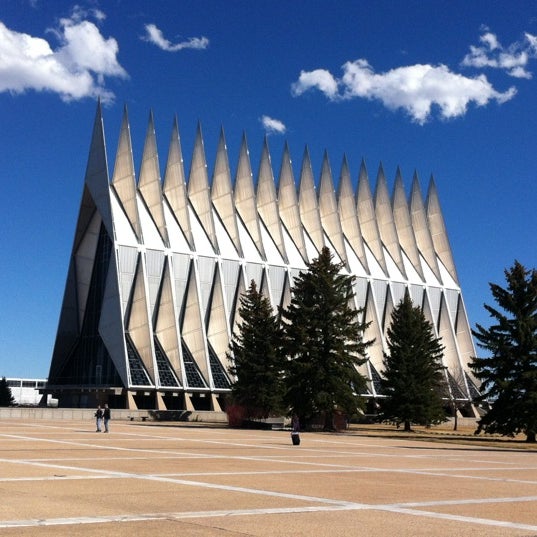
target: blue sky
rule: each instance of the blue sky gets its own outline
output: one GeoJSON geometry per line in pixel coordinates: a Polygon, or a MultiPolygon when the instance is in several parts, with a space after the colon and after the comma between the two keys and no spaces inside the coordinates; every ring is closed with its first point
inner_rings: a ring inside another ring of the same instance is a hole
{"type": "Polygon", "coordinates": [[[61,0],[3,0],[0,9],[0,238],[1,264],[0,293],[0,376],[47,377],[81,195],[97,97],[103,100],[109,167],[113,165],[124,104],[128,107],[135,163],[138,170],[149,113],[153,109],[161,163],[164,167],[174,115],[178,120],[187,172],[197,125],[201,121],[210,173],[214,162],[220,127],[224,128],[233,174],[243,132],[247,135],[253,169],[256,173],[264,138],[267,134],[274,170],[278,173],[284,141],[288,142],[297,178],[304,148],[307,144],[316,176],[320,174],[323,152],[327,150],[334,176],[338,176],[344,153],[356,181],[362,157],[366,163],[373,188],[380,162],[392,187],[398,165],[408,191],[415,170],[425,194],[431,173],[435,179],[471,324],[490,322],[482,304],[492,302],[487,282],[504,283],[503,271],[517,259],[528,268],[536,267],[537,237],[537,4],[533,1],[323,1],[166,1],[116,0],[74,3],[61,0]]]}

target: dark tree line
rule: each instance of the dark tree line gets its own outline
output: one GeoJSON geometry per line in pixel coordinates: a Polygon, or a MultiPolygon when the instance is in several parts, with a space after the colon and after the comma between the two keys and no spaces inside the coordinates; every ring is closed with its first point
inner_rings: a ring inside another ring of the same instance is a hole
{"type": "Polygon", "coordinates": [[[506,287],[490,283],[490,289],[497,306],[484,305],[492,320],[492,324],[487,329],[478,323],[473,333],[480,347],[488,354],[483,357],[475,357],[471,365],[475,375],[481,382],[482,396],[478,399],[491,407],[480,420],[477,432],[496,433],[508,436],[513,436],[523,432],[529,442],[535,442],[537,429],[537,273],[536,269],[528,270],[516,260],[512,268],[505,270],[506,287]]]}
{"type": "MultiPolygon", "coordinates": [[[[327,247],[295,279],[289,306],[274,313],[269,302],[252,282],[246,293],[241,297],[239,313],[241,321],[233,338],[228,356],[232,364],[231,371],[238,377],[232,387],[232,400],[245,408],[248,416],[253,418],[266,417],[272,413],[297,414],[303,424],[324,415],[324,429],[331,429],[334,411],[338,410],[350,416],[363,409],[366,378],[358,370],[367,359],[367,349],[373,342],[364,340],[364,333],[369,323],[363,322],[363,310],[355,310],[353,285],[355,277],[341,273],[342,263],[335,263],[327,247]]],[[[433,334],[432,325],[425,320],[420,309],[413,306],[407,294],[404,300],[395,310],[392,317],[392,327],[388,333],[390,354],[385,356],[384,389],[389,396],[381,407],[382,415],[387,419],[403,422],[408,429],[411,422],[428,425],[445,419],[441,397],[436,389],[442,376],[440,362],[443,348],[433,334]]]]}

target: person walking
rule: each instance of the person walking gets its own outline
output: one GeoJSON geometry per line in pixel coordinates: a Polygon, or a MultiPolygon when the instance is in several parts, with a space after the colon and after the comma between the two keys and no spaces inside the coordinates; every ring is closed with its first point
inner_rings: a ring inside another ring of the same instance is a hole
{"type": "Polygon", "coordinates": [[[109,407],[108,404],[105,404],[103,414],[104,424],[104,428],[105,428],[104,432],[107,433],[109,432],[109,422],[111,418],[111,412],[109,407]]]}
{"type": "Polygon", "coordinates": [[[103,417],[103,410],[102,410],[100,405],[98,405],[97,409],[94,416],[95,416],[96,420],[96,432],[101,432],[101,429],[103,417]]]}

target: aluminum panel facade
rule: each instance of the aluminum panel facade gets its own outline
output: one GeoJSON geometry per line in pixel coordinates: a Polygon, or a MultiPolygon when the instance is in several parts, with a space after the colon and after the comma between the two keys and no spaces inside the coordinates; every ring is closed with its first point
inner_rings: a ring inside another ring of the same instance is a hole
{"type": "Polygon", "coordinates": [[[264,140],[257,178],[253,177],[246,137],[242,137],[235,180],[232,184],[226,143],[221,131],[211,185],[208,174],[200,125],[197,130],[188,182],[185,177],[177,120],[173,124],[163,184],[160,177],[158,151],[151,114],[146,134],[139,181],[135,176],[128,118],[125,109],[111,183],[109,177],[101,111],[98,105],[69,271],[49,377],[49,387],[65,406],[91,400],[86,394],[94,392],[96,400],[114,405],[164,409],[173,402],[173,409],[220,409],[220,394],[229,390],[229,364],[225,354],[238,321],[239,299],[253,280],[271,301],[274,311],[290,302],[292,281],[326,244],[331,248],[335,259],[344,262],[344,271],[355,276],[355,307],[363,309],[360,316],[368,323],[365,339],[376,339],[368,351],[369,361],[360,369],[370,377],[366,397],[380,397],[378,381],[387,347],[384,335],[392,312],[407,288],[446,345],[445,363],[454,391],[469,399],[469,382],[473,382],[467,363],[475,352],[435,184],[430,185],[426,206],[415,175],[410,200],[406,199],[399,169],[391,202],[385,173],[379,174],[375,198],[372,194],[367,172],[362,161],[355,191],[347,161],[343,159],[338,189],[334,184],[327,153],[324,157],[318,192],[307,148],[301,162],[297,189],[289,147],[284,148],[277,190],[268,145],[264,140]]]}

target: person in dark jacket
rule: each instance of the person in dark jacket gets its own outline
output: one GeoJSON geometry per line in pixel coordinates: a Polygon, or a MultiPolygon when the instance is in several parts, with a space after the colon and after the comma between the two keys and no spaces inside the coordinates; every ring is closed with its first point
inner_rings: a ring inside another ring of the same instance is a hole
{"type": "Polygon", "coordinates": [[[101,429],[103,417],[103,410],[102,410],[100,405],[98,405],[97,409],[94,415],[96,419],[96,432],[101,432],[101,429]]]}
{"type": "Polygon", "coordinates": [[[111,412],[109,407],[106,403],[104,409],[103,413],[104,423],[104,428],[105,428],[104,432],[107,433],[109,432],[109,422],[111,418],[111,412]]]}

